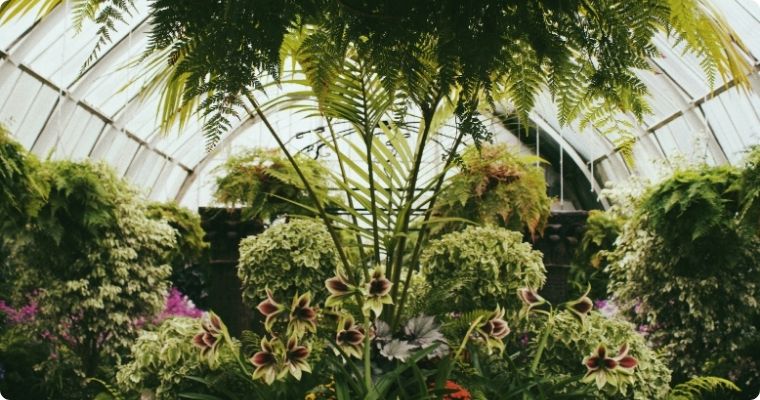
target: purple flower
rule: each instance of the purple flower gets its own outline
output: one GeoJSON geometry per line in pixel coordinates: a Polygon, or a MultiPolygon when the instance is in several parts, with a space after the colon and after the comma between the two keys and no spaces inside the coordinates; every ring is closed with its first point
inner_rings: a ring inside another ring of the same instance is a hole
{"type": "Polygon", "coordinates": [[[28,304],[16,309],[10,306],[4,301],[0,299],[0,313],[5,314],[9,325],[16,325],[28,323],[34,320],[38,311],[38,304],[35,300],[30,298],[28,304]]]}
{"type": "Polygon", "coordinates": [[[615,316],[619,313],[619,309],[615,303],[611,300],[600,299],[595,301],[594,304],[595,308],[606,318],[611,318],[615,316]]]}
{"type": "Polygon", "coordinates": [[[203,311],[195,307],[194,303],[187,296],[182,294],[177,288],[173,287],[168,294],[166,299],[165,306],[161,313],[153,319],[153,323],[158,324],[170,317],[177,316],[195,318],[199,318],[203,315],[203,311]]]}

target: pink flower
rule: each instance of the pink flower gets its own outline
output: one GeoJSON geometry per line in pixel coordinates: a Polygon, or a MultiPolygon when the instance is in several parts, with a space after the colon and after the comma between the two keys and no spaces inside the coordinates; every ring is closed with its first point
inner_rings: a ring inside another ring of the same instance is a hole
{"type": "Polygon", "coordinates": [[[160,314],[153,319],[153,324],[158,324],[170,317],[177,316],[195,318],[199,318],[203,315],[203,311],[195,307],[192,301],[187,296],[182,294],[178,289],[173,287],[167,296],[164,309],[160,314]]]}
{"type": "Polygon", "coordinates": [[[28,323],[34,320],[38,311],[38,303],[34,300],[30,298],[28,304],[16,309],[10,306],[4,301],[0,299],[0,313],[6,314],[7,322],[11,325],[16,325],[28,323]]]}

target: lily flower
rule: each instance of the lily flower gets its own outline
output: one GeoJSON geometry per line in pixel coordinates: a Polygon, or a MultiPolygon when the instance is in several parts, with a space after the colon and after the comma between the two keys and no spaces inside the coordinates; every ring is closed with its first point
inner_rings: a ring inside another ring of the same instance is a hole
{"type": "Polygon", "coordinates": [[[250,361],[256,368],[252,376],[254,380],[259,379],[263,379],[267,385],[271,385],[277,377],[278,373],[278,361],[275,352],[275,348],[279,343],[278,339],[268,340],[266,337],[261,339],[261,351],[257,352],[251,357],[250,361]]]}
{"type": "Polygon", "coordinates": [[[364,329],[356,325],[353,317],[349,315],[343,317],[339,324],[336,336],[336,343],[347,355],[362,358],[363,343],[365,336],[364,329]]]}
{"type": "Polygon", "coordinates": [[[485,339],[489,354],[493,348],[499,349],[500,353],[504,351],[504,345],[503,340],[511,331],[506,321],[504,320],[505,310],[499,306],[497,306],[496,310],[488,320],[477,329],[478,333],[485,339]]]}
{"type": "Polygon", "coordinates": [[[258,304],[257,308],[260,313],[265,316],[265,330],[270,331],[278,315],[285,311],[286,307],[275,300],[271,291],[267,288],[266,290],[267,298],[263,301],[258,304]]]}
{"type": "Polygon", "coordinates": [[[379,317],[385,304],[392,304],[393,302],[390,293],[392,284],[384,275],[384,273],[381,267],[377,267],[373,272],[371,278],[366,287],[366,294],[367,298],[364,305],[365,310],[368,309],[374,312],[375,316],[379,317]]]}
{"type": "Polygon", "coordinates": [[[211,311],[202,317],[201,322],[201,332],[195,335],[193,339],[193,344],[197,347],[201,349],[201,356],[206,358],[210,361],[214,361],[219,348],[221,346],[224,336],[224,326],[219,317],[211,311]]]}
{"type": "Polygon", "coordinates": [[[582,381],[588,383],[595,382],[598,389],[602,389],[608,383],[616,386],[620,383],[631,379],[631,375],[637,364],[637,359],[628,355],[628,347],[625,343],[620,349],[616,357],[610,357],[604,345],[599,345],[593,353],[583,359],[583,364],[587,367],[587,372],[582,381]]]}
{"type": "Polygon", "coordinates": [[[618,362],[618,367],[625,369],[630,370],[634,369],[637,365],[637,360],[633,357],[628,355],[629,348],[627,343],[624,343],[618,351],[618,355],[613,359],[618,362]]]}
{"type": "Polygon", "coordinates": [[[517,290],[517,294],[523,304],[523,307],[520,313],[521,317],[527,315],[532,309],[540,306],[548,302],[536,292],[532,289],[528,288],[521,288],[517,290]]]}
{"type": "Polygon", "coordinates": [[[330,294],[325,303],[325,307],[335,307],[340,306],[345,299],[356,292],[356,288],[348,283],[346,277],[339,272],[335,277],[330,278],[325,281],[325,285],[330,294]]]}
{"type": "Polygon", "coordinates": [[[566,307],[574,314],[581,322],[585,322],[585,320],[588,315],[593,308],[593,303],[591,299],[587,296],[590,291],[590,285],[587,290],[581,297],[576,300],[566,303],[566,307]]]}
{"type": "Polygon", "coordinates": [[[316,332],[316,312],[314,308],[310,306],[311,294],[308,292],[300,296],[296,295],[293,301],[290,312],[290,320],[288,326],[288,333],[297,337],[300,338],[307,332],[316,332]]]}
{"type": "Polygon", "coordinates": [[[300,380],[303,372],[312,373],[311,365],[306,361],[310,354],[310,350],[307,346],[299,346],[296,337],[291,337],[288,341],[285,353],[285,363],[284,361],[285,369],[282,371],[286,374],[289,373],[298,380],[300,380]]]}

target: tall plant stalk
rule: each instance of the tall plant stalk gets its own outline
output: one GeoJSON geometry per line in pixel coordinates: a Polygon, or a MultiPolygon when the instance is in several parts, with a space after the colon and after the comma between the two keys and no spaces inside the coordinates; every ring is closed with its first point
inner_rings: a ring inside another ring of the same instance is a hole
{"type": "MultiPolygon", "coordinates": [[[[400,216],[401,222],[396,228],[395,232],[398,236],[396,245],[393,251],[394,260],[391,262],[390,274],[393,285],[391,296],[396,303],[398,290],[398,286],[400,279],[407,239],[407,235],[417,188],[417,182],[424,152],[430,131],[433,118],[441,97],[440,95],[436,95],[434,100],[429,108],[423,108],[423,118],[424,126],[423,131],[418,139],[413,168],[408,182],[405,197],[400,216]]],[[[395,310],[391,305],[391,316],[395,310]]]]}
{"type": "Polygon", "coordinates": [[[341,263],[346,271],[351,271],[350,264],[341,240],[322,204],[321,200],[314,190],[293,156],[287,148],[282,140],[271,124],[266,116],[262,111],[256,99],[246,90],[245,95],[254,108],[256,114],[265,125],[292,166],[303,183],[307,192],[314,203],[320,217],[323,221],[335,245],[341,263]]]}

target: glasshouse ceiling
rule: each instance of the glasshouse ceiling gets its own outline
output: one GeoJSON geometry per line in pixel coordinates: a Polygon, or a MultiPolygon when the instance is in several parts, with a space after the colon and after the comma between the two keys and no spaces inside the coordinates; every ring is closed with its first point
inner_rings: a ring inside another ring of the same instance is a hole
{"type": "MultiPolygon", "coordinates": [[[[137,1],[137,11],[119,27],[111,42],[87,68],[82,68],[96,43],[96,25],[85,25],[78,33],[71,22],[68,1],[64,1],[50,14],[39,21],[32,13],[0,26],[0,119],[24,146],[43,157],[105,160],[121,174],[140,186],[154,199],[177,199],[189,207],[210,203],[211,169],[235,149],[245,146],[275,147],[256,117],[241,118],[213,151],[206,152],[200,123],[194,122],[168,135],[160,133],[156,120],[157,98],[138,97],[140,70],[130,64],[145,47],[150,25],[148,1],[137,1]]],[[[503,139],[523,143],[525,151],[539,151],[545,158],[573,164],[584,175],[589,189],[597,192],[607,181],[618,181],[634,174],[654,176],[659,165],[679,156],[715,164],[739,162],[747,146],[760,143],[760,17],[760,3],[754,0],[714,0],[714,5],[721,10],[747,48],[746,56],[753,66],[748,90],[736,88],[733,80],[726,82],[720,80],[711,88],[695,56],[684,53],[665,36],[655,38],[661,56],[651,59],[651,70],[638,73],[648,85],[653,113],[647,116],[643,126],[636,125],[637,142],[633,150],[633,163],[626,163],[616,147],[614,136],[603,136],[590,129],[581,130],[576,126],[560,126],[550,95],[542,95],[530,115],[531,129],[540,135],[520,135],[518,127],[493,119],[489,124],[503,139]],[[548,157],[546,152],[558,150],[562,156],[548,157]]],[[[290,133],[289,147],[314,151],[310,139],[302,133],[322,128],[322,121],[292,116],[289,112],[274,110],[269,113],[281,131],[290,133]]]]}

